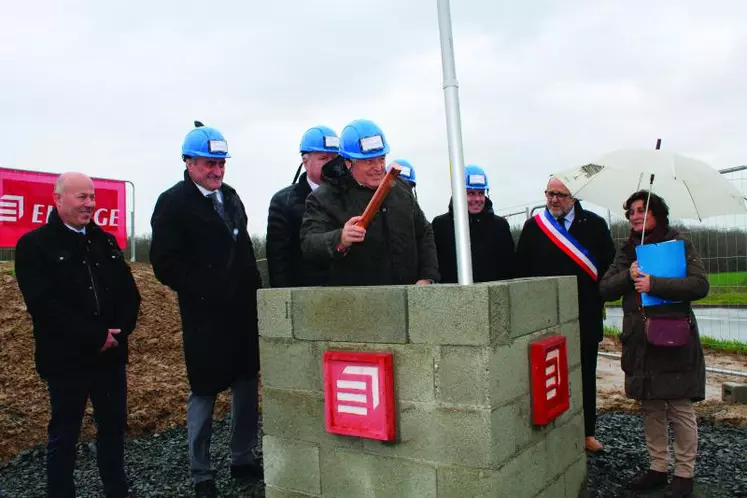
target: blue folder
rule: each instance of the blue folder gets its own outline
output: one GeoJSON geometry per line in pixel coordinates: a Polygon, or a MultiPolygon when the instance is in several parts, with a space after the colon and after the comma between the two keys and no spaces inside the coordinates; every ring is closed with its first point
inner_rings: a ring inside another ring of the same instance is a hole
{"type": "MultiPolygon", "coordinates": [[[[639,268],[643,272],[656,277],[679,278],[683,278],[687,276],[687,267],[685,253],[685,245],[683,240],[672,240],[666,242],[637,246],[636,250],[639,268]]],[[[641,297],[643,306],[654,306],[679,302],[665,299],[645,293],[642,293],[641,297]]]]}

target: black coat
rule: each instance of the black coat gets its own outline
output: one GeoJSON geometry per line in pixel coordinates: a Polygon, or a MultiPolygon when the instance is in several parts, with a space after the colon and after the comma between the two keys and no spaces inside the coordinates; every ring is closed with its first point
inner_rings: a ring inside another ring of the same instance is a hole
{"type": "MultiPolygon", "coordinates": [[[[513,272],[514,244],[509,225],[504,218],[494,215],[492,201],[486,198],[486,203],[482,212],[468,215],[469,223],[473,278],[473,282],[483,282],[500,280],[512,278],[513,272]]],[[[458,283],[455,235],[452,201],[448,212],[434,218],[432,225],[438,256],[439,269],[442,283],[458,283]]]]}
{"type": "Polygon", "coordinates": [[[272,197],[269,208],[266,240],[267,246],[267,259],[270,283],[270,287],[324,286],[328,281],[329,265],[324,262],[303,261],[300,245],[300,231],[305,208],[306,199],[312,190],[307,180],[307,176],[304,172],[296,183],[282,189],[272,197]]]}
{"type": "Polygon", "coordinates": [[[340,253],[336,249],[341,239],[342,227],[351,217],[361,215],[374,194],[374,190],[357,183],[340,159],[331,161],[323,167],[325,183],[308,196],[301,232],[301,245],[304,258],[313,261],[330,264],[330,285],[408,285],[422,279],[438,280],[437,258],[432,229],[413,195],[401,180],[397,180],[369,227],[364,241],[352,245],[346,253],[340,253]]]}
{"type": "Polygon", "coordinates": [[[87,226],[85,235],[74,232],[64,225],[57,212],[53,210],[47,224],[26,234],[18,241],[15,257],[16,278],[32,319],[36,346],[35,357],[37,371],[43,379],[84,369],[121,365],[127,359],[128,337],[135,327],[140,304],[140,296],[128,265],[125,261],[114,236],[106,233],[92,221],[87,226]],[[108,329],[122,329],[115,337],[120,345],[100,353],[108,335],[108,329]]]}
{"type": "Polygon", "coordinates": [[[631,246],[626,247],[627,241],[618,251],[614,261],[600,282],[600,291],[603,298],[609,301],[623,298],[623,325],[621,335],[622,351],[621,366],[625,374],[625,391],[629,397],[640,400],[666,400],[689,399],[699,401],[705,399],[705,362],[696,319],[691,307],[691,301],[703,298],[708,294],[709,288],[707,273],[701,260],[690,242],[674,230],[669,230],[658,242],[677,239],[685,241],[687,272],[686,278],[665,278],[652,276],[650,294],[667,299],[683,301],[679,303],[647,308],[645,313],[651,317],[658,315],[671,316],[689,316],[691,321],[691,339],[687,345],[679,347],[663,347],[650,345],[646,338],[644,317],[639,308],[639,298],[629,274],[629,268],[636,259],[631,246]]]}
{"type": "Polygon", "coordinates": [[[576,275],[578,284],[579,316],[582,340],[601,341],[603,336],[602,318],[604,302],[600,296],[598,283],[609,267],[615,255],[615,248],[606,222],[599,216],[582,208],[581,204],[578,200],[575,204],[575,217],[568,232],[595,258],[599,278],[595,281],[582,269],[553,243],[542,231],[533,217],[525,222],[516,250],[516,275],[520,277],[576,275]]]}
{"type": "Polygon", "coordinates": [[[212,202],[201,193],[185,172],[185,179],[160,195],[151,220],[152,234],[150,257],[156,278],[177,292],[181,313],[186,364],[191,390],[198,395],[215,394],[228,388],[241,375],[256,375],[259,367],[258,346],[257,302],[256,293],[261,283],[251,240],[247,230],[247,217],[244,207],[235,190],[224,183],[221,189],[225,210],[237,235],[235,240],[227,225],[213,207],[212,202]]]}

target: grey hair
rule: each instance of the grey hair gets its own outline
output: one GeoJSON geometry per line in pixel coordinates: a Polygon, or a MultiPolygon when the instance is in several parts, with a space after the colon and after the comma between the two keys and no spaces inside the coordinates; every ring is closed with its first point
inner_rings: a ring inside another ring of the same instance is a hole
{"type": "Polygon", "coordinates": [[[54,193],[60,195],[64,193],[66,176],[65,174],[60,174],[57,178],[54,185],[54,193]]]}

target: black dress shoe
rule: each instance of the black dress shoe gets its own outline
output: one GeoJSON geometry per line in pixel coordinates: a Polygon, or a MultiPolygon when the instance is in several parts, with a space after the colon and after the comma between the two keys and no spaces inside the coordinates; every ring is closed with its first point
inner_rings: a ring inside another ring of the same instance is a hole
{"type": "Polygon", "coordinates": [[[693,494],[693,478],[686,478],[675,476],[672,481],[669,489],[665,495],[668,498],[690,498],[693,494]]]}
{"type": "Polygon", "coordinates": [[[250,463],[239,465],[231,465],[230,469],[232,478],[240,480],[262,480],[264,476],[263,468],[261,460],[256,460],[250,463]]]}
{"type": "Polygon", "coordinates": [[[646,491],[658,489],[666,487],[667,483],[667,472],[660,472],[650,469],[646,472],[638,476],[629,483],[627,487],[629,490],[638,491],[646,491]]]}
{"type": "Polygon", "coordinates": [[[217,492],[215,482],[214,480],[206,480],[195,484],[195,498],[217,498],[217,492]]]}

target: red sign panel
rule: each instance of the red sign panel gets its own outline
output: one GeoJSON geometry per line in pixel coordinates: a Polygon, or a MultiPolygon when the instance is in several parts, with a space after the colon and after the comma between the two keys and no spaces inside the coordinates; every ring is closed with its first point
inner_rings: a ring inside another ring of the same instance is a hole
{"type": "Polygon", "coordinates": [[[568,368],[566,338],[559,334],[533,342],[530,347],[530,356],[532,383],[533,420],[535,425],[546,425],[569,409],[569,393],[568,368]]]}
{"type": "MultiPolygon", "coordinates": [[[[54,206],[53,194],[55,180],[60,175],[0,168],[0,248],[14,247],[22,235],[45,224],[54,206]]],[[[120,248],[126,247],[127,240],[126,225],[126,185],[124,181],[93,179],[96,197],[96,207],[93,217],[94,222],[116,237],[120,248]]]]}
{"type": "Polygon", "coordinates": [[[331,433],[388,441],[395,440],[395,419],[392,353],[373,353],[326,351],[323,355],[325,401],[325,420],[326,430],[331,433]]]}

